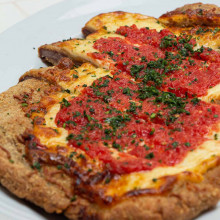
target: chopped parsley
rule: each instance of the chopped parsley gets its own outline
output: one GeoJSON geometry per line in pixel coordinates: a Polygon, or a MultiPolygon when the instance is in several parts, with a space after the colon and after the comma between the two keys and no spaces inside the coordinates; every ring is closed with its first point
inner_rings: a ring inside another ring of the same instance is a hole
{"type": "Polygon", "coordinates": [[[41,170],[41,166],[39,162],[34,162],[33,164],[33,168],[36,168],[39,172],[41,170]]]}
{"type": "Polygon", "coordinates": [[[152,152],[148,154],[144,157],[147,159],[153,159],[154,157],[154,153],[152,152]]]}
{"type": "Polygon", "coordinates": [[[63,107],[67,107],[71,106],[71,103],[66,100],[64,97],[62,100],[62,102],[60,102],[61,106],[63,107]]]}

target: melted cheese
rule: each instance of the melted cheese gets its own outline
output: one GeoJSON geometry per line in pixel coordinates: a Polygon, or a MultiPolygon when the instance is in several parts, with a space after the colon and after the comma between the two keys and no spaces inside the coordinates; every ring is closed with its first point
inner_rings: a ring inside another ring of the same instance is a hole
{"type": "MultiPolygon", "coordinates": [[[[219,124],[218,133],[214,133],[208,136],[206,141],[195,150],[189,153],[182,162],[174,166],[166,167],[158,167],[150,171],[146,171],[133,173],[120,176],[117,180],[113,180],[107,185],[102,185],[98,187],[105,188],[106,195],[111,196],[120,196],[129,191],[136,189],[156,188],[157,184],[152,179],[159,179],[165,176],[175,175],[180,174],[186,171],[194,172],[194,180],[201,181],[202,179],[202,173],[212,166],[214,166],[217,156],[220,156],[220,140],[215,140],[215,134],[220,138],[220,126],[219,124]],[[204,161],[206,161],[205,166],[204,161]]],[[[45,116],[44,115],[45,121],[44,127],[49,129],[51,128],[57,131],[57,135],[51,136],[49,137],[43,133],[37,130],[37,126],[35,126],[35,132],[41,143],[51,149],[61,146],[66,148],[68,153],[69,149],[68,144],[66,137],[68,136],[68,132],[66,129],[58,127],[55,122],[55,118],[60,109],[60,105],[59,103],[64,97],[68,100],[72,99],[72,95],[76,96],[80,93],[74,89],[79,85],[83,85],[85,83],[89,85],[96,79],[105,75],[109,75],[110,71],[103,72],[103,69],[96,68],[90,64],[83,64],[82,66],[72,71],[68,74],[73,74],[73,72],[79,76],[78,80],[73,79],[69,82],[57,82],[64,88],[68,88],[71,90],[71,94],[65,93],[58,93],[53,97],[57,102],[57,103],[49,107],[47,112],[45,116]]],[[[118,157],[118,153],[116,149],[111,148],[114,157],[118,157]]],[[[214,94],[218,91],[219,87],[218,86],[211,89],[212,93],[214,94]]],[[[97,159],[96,165],[99,164],[97,159]]]]}
{"type": "Polygon", "coordinates": [[[90,86],[93,82],[95,80],[99,78],[103,77],[107,75],[111,75],[111,74],[110,70],[106,69],[99,68],[95,68],[92,64],[86,63],[85,63],[79,67],[78,68],[71,71],[70,71],[69,75],[72,79],[72,75],[74,74],[78,76],[78,78],[74,80],[68,81],[58,81],[58,83],[61,87],[65,89],[69,89],[71,93],[74,93],[74,95],[78,94],[83,87],[83,85],[90,86]]]}
{"type": "Polygon", "coordinates": [[[217,85],[212,88],[208,90],[208,94],[205,96],[200,98],[204,101],[207,102],[211,102],[213,100],[217,100],[217,103],[220,99],[220,84],[217,85]]]}
{"type": "Polygon", "coordinates": [[[103,27],[108,31],[112,32],[116,31],[118,27],[126,25],[130,26],[134,24],[139,28],[145,27],[149,27],[151,29],[155,29],[159,31],[164,28],[163,27],[158,21],[158,20],[152,17],[147,16],[139,14],[124,12],[113,12],[109,13],[101,14],[99,15],[94,17],[88,22],[86,24],[84,28],[89,30],[93,32],[102,28],[103,27]]]}
{"type": "Polygon", "coordinates": [[[45,127],[52,128],[57,130],[58,135],[54,137],[47,138],[42,135],[40,137],[40,142],[45,145],[48,146],[53,147],[53,148],[57,146],[67,146],[68,141],[66,139],[67,135],[68,137],[68,132],[66,129],[58,127],[57,126],[55,122],[55,118],[57,113],[59,112],[60,108],[60,104],[55,104],[47,113],[45,116],[45,127]]]}

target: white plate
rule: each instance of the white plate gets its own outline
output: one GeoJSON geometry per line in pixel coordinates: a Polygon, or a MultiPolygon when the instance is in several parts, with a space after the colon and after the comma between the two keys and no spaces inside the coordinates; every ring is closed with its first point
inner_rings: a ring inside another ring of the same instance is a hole
{"type": "MultiPolygon", "coordinates": [[[[135,12],[157,17],[166,12],[174,9],[188,3],[194,3],[199,1],[205,3],[219,4],[219,0],[212,0],[208,1],[198,0],[185,0],[181,1],[173,0],[91,0],[66,0],[39,13],[17,24],[0,35],[0,78],[0,92],[4,91],[17,83],[20,75],[32,68],[38,68],[44,65],[37,56],[37,49],[41,44],[50,43],[63,39],[67,39],[70,37],[81,37],[81,29],[90,18],[100,13],[118,10],[122,10],[131,12],[135,12]]],[[[55,219],[64,219],[64,217],[62,216],[46,214],[43,210],[27,202],[18,199],[1,187],[0,190],[0,220],[32,220],[55,219]]],[[[217,208],[204,214],[196,220],[220,220],[220,203],[217,208]]]]}

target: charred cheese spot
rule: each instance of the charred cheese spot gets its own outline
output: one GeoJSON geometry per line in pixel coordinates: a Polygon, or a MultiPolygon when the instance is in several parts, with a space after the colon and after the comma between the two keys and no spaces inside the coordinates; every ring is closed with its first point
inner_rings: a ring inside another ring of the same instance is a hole
{"type": "Polygon", "coordinates": [[[200,98],[204,101],[207,102],[211,102],[215,100],[218,104],[220,100],[220,84],[219,84],[217,85],[212,88],[211,88],[208,90],[208,94],[205,96],[200,98]]]}

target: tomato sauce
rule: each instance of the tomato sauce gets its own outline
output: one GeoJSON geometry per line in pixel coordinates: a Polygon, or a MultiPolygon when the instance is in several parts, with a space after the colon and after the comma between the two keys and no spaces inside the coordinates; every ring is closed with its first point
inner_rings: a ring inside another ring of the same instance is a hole
{"type": "Polygon", "coordinates": [[[206,48],[193,49],[197,42],[189,36],[185,35],[177,37],[166,29],[159,32],[145,28],[139,29],[134,25],[130,27],[120,27],[116,32],[126,38],[113,37],[105,39],[101,38],[94,43],[94,48],[100,51],[90,55],[97,59],[110,59],[115,65],[113,77],[106,76],[95,80],[91,86],[85,88],[79,96],[68,101],[64,99],[55,121],[58,127],[62,127],[68,130],[69,134],[67,138],[69,145],[74,148],[80,148],[92,159],[101,161],[104,167],[114,174],[124,174],[146,170],[151,170],[159,166],[173,166],[179,163],[184,159],[188,152],[194,150],[205,141],[217,128],[220,118],[220,106],[203,102],[196,97],[206,95],[209,89],[220,83],[219,71],[220,67],[219,58],[219,53],[206,48]]]}
{"type": "Polygon", "coordinates": [[[110,37],[106,39],[102,38],[98,40],[94,43],[94,48],[100,51],[90,55],[97,59],[109,59],[113,61],[117,69],[130,75],[136,79],[136,81],[145,79],[145,84],[158,86],[165,91],[169,91],[174,93],[179,96],[183,97],[187,93],[188,97],[193,97],[193,95],[202,96],[206,95],[209,89],[217,85],[220,81],[219,73],[220,69],[220,54],[210,48],[202,47],[198,49],[193,49],[196,45],[196,41],[187,35],[184,35],[177,37],[168,30],[164,29],[159,32],[145,28],[138,29],[135,25],[128,27],[126,26],[118,28],[117,33],[125,37],[124,39],[114,37],[110,37]],[[164,79],[163,82],[158,83],[159,79],[160,78],[164,79]]]}
{"type": "Polygon", "coordinates": [[[209,134],[210,129],[215,129],[215,124],[219,121],[220,113],[220,106],[205,103],[196,99],[182,98],[175,96],[175,94],[158,90],[154,87],[147,87],[141,83],[135,81],[124,72],[119,74],[115,74],[113,78],[105,77],[96,80],[90,87],[86,87],[81,95],[69,101],[67,105],[62,107],[56,117],[57,126],[66,128],[69,132],[68,140],[70,146],[84,150],[88,156],[103,162],[103,165],[112,173],[122,174],[152,169],[159,166],[172,166],[182,161],[189,151],[193,150],[207,139],[204,136],[209,134]]]}

